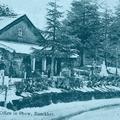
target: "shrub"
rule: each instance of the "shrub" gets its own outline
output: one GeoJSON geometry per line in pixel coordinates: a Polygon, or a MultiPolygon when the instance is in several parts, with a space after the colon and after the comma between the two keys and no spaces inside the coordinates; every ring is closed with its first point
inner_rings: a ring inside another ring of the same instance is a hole
{"type": "Polygon", "coordinates": [[[16,90],[16,95],[19,95],[17,96],[21,95],[21,94],[24,90],[24,86],[23,82],[15,82],[16,90]]]}

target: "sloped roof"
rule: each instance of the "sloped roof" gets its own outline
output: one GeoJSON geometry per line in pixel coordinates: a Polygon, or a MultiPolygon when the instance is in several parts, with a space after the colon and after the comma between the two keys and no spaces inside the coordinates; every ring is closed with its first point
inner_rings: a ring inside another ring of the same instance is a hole
{"type": "Polygon", "coordinates": [[[27,54],[31,54],[32,53],[34,49],[39,49],[39,50],[43,48],[44,47],[41,47],[37,45],[32,44],[18,43],[14,42],[2,41],[0,39],[0,48],[2,48],[8,50],[10,52],[14,52],[15,50],[16,53],[27,54]]]}
{"type": "Polygon", "coordinates": [[[23,21],[27,22],[25,23],[29,25],[27,26],[31,26],[29,27],[33,29],[30,29],[34,32],[33,33],[39,37],[41,38],[39,39],[44,39],[44,38],[41,34],[40,32],[33,24],[26,15],[21,15],[23,16],[19,15],[18,16],[12,17],[0,17],[0,34],[7,30],[13,26],[17,24],[22,21],[23,21]]]}
{"type": "Polygon", "coordinates": [[[11,23],[22,16],[23,15],[16,15],[18,16],[6,17],[0,17],[0,30],[7,26],[7,25],[11,23]]]}
{"type": "MultiPolygon", "coordinates": [[[[16,53],[23,54],[28,54],[28,55],[33,53],[35,49],[40,50],[44,49],[43,48],[43,47],[38,45],[32,44],[19,43],[7,41],[0,40],[0,48],[2,48],[6,50],[7,50],[12,53],[13,52],[15,51],[16,53]]],[[[76,54],[74,54],[69,57],[71,58],[76,58],[79,56],[76,54]]],[[[47,51],[51,50],[51,47],[49,47],[44,50],[48,50],[47,51]]]]}
{"type": "MultiPolygon", "coordinates": [[[[40,30],[37,29],[32,23],[26,15],[17,15],[19,16],[11,17],[0,17],[0,34],[5,31],[12,27],[14,25],[18,24],[19,22],[24,20],[31,28],[32,26],[33,33],[40,37],[41,39],[45,39],[44,38],[41,34],[40,30]]],[[[43,49],[43,47],[38,45],[32,44],[23,43],[15,42],[10,41],[0,40],[0,48],[6,49],[7,50],[11,52],[15,52],[14,51],[17,53],[25,54],[29,54],[33,53],[34,49],[39,49],[39,50],[43,49]]],[[[79,56],[76,54],[72,55],[71,54],[71,58],[76,58],[79,56]]],[[[46,48],[46,50],[50,50],[52,48],[46,48]]]]}

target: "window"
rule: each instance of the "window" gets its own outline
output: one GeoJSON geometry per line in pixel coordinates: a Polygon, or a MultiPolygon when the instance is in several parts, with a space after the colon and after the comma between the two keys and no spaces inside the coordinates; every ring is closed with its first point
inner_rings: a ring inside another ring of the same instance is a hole
{"type": "Polygon", "coordinates": [[[18,37],[23,37],[23,32],[22,28],[19,28],[18,31],[18,37]]]}

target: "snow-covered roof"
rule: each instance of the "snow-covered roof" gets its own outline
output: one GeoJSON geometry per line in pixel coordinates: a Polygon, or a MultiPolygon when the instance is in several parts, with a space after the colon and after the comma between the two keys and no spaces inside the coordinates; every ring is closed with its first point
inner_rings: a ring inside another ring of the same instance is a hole
{"type": "Polygon", "coordinates": [[[69,57],[71,58],[78,58],[80,56],[78,54],[74,54],[69,57]]]}
{"type": "Polygon", "coordinates": [[[0,39],[0,48],[1,48],[5,49],[11,52],[15,51],[17,53],[27,54],[31,54],[32,53],[34,49],[40,49],[44,48],[34,44],[17,43],[15,42],[1,41],[0,39]]]}
{"type": "MultiPolygon", "coordinates": [[[[37,45],[31,44],[22,43],[14,42],[9,42],[4,40],[0,40],[0,48],[3,48],[11,52],[15,51],[17,53],[27,54],[31,54],[33,51],[33,49],[40,49],[44,48],[37,45]]],[[[7,29],[9,25],[15,21],[20,18],[26,17],[26,15],[16,15],[18,16],[10,17],[0,17],[0,32],[4,30],[3,29],[7,27],[7,29]]],[[[79,56],[76,54],[74,54],[69,57],[71,58],[76,58],[79,56]]],[[[50,50],[50,48],[45,49],[48,50],[50,50]]]]}
{"type": "Polygon", "coordinates": [[[16,15],[18,16],[10,17],[0,17],[0,31],[2,29],[14,21],[22,16],[23,15],[16,15]]]}
{"type": "MultiPolygon", "coordinates": [[[[38,45],[33,44],[21,43],[14,42],[2,40],[0,40],[0,48],[2,48],[9,51],[10,52],[14,52],[15,51],[17,53],[26,54],[30,54],[34,52],[34,49],[40,50],[44,48],[43,47],[38,45]]],[[[72,54],[70,58],[76,58],[79,56],[76,54],[73,55],[72,54]]],[[[47,51],[51,50],[51,47],[49,47],[44,50],[49,50],[47,51]]]]}
{"type": "MultiPolygon", "coordinates": [[[[2,40],[1,38],[0,43],[0,48],[5,48],[3,49],[7,50],[11,52],[15,51],[17,53],[27,54],[31,54],[32,53],[34,49],[40,49],[44,48],[34,44],[21,43],[10,41],[2,40]]],[[[24,18],[25,20],[27,18],[28,19],[26,15],[16,15],[18,16],[10,17],[0,17],[0,32],[5,28],[17,20],[20,19],[24,18]]]]}

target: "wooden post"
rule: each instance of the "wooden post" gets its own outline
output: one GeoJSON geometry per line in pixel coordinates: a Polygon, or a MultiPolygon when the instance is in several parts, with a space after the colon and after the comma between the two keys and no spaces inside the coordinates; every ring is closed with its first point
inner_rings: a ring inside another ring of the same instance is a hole
{"type": "Polygon", "coordinates": [[[26,80],[26,70],[24,73],[24,80],[26,80]]]}
{"type": "Polygon", "coordinates": [[[46,71],[46,58],[44,58],[46,57],[42,58],[42,71],[46,71]]]}
{"type": "Polygon", "coordinates": [[[116,75],[118,75],[118,49],[116,47],[116,75]]]}
{"type": "Polygon", "coordinates": [[[55,58],[56,57],[52,56],[51,61],[51,77],[55,76],[54,75],[54,62],[55,58]]]}
{"type": "Polygon", "coordinates": [[[32,68],[34,72],[35,70],[35,64],[36,60],[34,56],[33,61],[33,65],[32,68]]]}
{"type": "Polygon", "coordinates": [[[1,74],[2,82],[2,87],[4,87],[4,78],[5,78],[4,74],[4,70],[1,70],[1,74]]]}
{"type": "Polygon", "coordinates": [[[5,86],[5,98],[4,103],[4,107],[7,107],[7,96],[8,88],[9,87],[5,86]]]}
{"type": "Polygon", "coordinates": [[[58,64],[57,60],[55,60],[55,61],[55,75],[57,75],[58,71],[57,63],[58,64]]]}
{"type": "Polygon", "coordinates": [[[2,86],[4,86],[4,76],[2,76],[2,86]]]}
{"type": "Polygon", "coordinates": [[[57,59],[57,75],[61,75],[59,74],[62,72],[61,65],[61,59],[57,59]]]}
{"type": "Polygon", "coordinates": [[[60,72],[60,78],[62,76],[62,72],[60,72]]]}

